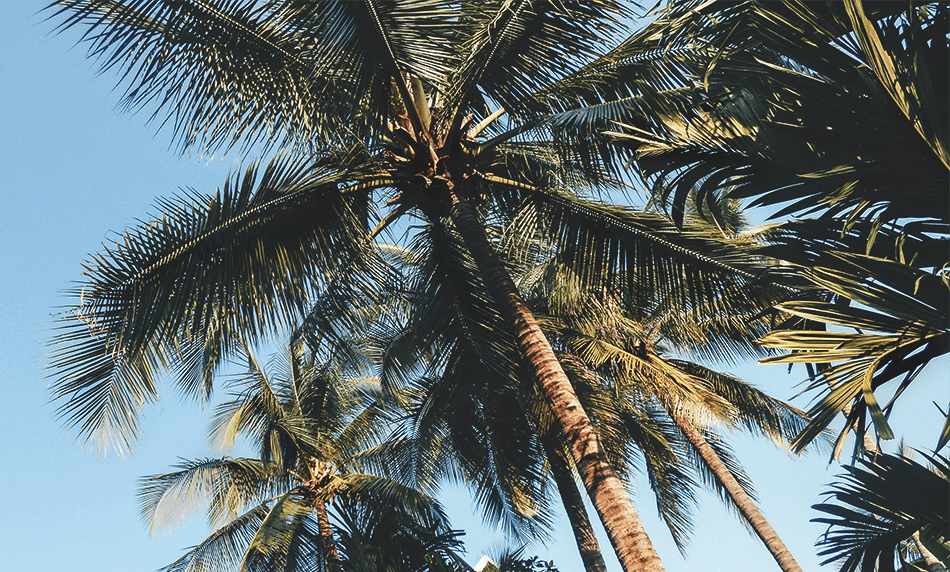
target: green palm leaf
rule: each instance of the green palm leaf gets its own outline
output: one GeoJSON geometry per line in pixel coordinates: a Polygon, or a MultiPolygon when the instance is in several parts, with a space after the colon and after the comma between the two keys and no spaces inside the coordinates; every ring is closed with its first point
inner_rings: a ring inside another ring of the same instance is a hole
{"type": "MultiPolygon", "coordinates": [[[[200,359],[212,358],[212,366],[247,336],[254,337],[303,315],[314,288],[329,274],[348,265],[359,250],[363,224],[355,212],[351,197],[338,191],[340,174],[278,158],[259,173],[256,167],[249,168],[243,179],[228,180],[218,194],[208,197],[192,196],[162,203],[163,217],[124,234],[111,248],[87,262],[88,283],[76,294],[80,301],[65,312],[48,361],[58,379],[52,386],[55,400],[63,400],[59,412],[71,424],[80,424],[84,439],[97,441],[100,452],[111,438],[120,451],[129,448],[137,434],[137,412],[157,397],[155,382],[158,372],[176,362],[190,340],[204,347],[200,359]],[[296,279],[302,275],[310,278],[305,284],[296,279]]],[[[185,377],[183,387],[194,390],[197,384],[185,377]]]]}
{"type": "Polygon", "coordinates": [[[267,506],[258,506],[216,531],[173,563],[161,569],[164,572],[222,572],[238,569],[243,559],[247,545],[254,536],[256,530],[267,514],[267,506]]]}
{"type": "Polygon", "coordinates": [[[460,47],[462,58],[447,90],[447,97],[450,108],[474,100],[476,93],[516,115],[522,115],[522,110],[531,108],[533,94],[539,87],[573,71],[589,58],[600,56],[596,49],[605,39],[615,35],[619,27],[618,20],[627,14],[626,8],[618,2],[600,1],[594,3],[564,2],[493,1],[489,2],[465,2],[462,6],[463,22],[470,23],[472,33],[460,47]]]}
{"type": "Polygon", "coordinates": [[[812,507],[828,515],[812,520],[829,525],[829,531],[818,540],[819,556],[829,556],[822,564],[843,561],[841,568],[844,572],[881,570],[894,571],[899,543],[911,537],[916,531],[920,531],[921,537],[933,541],[946,542],[948,521],[945,507],[950,500],[947,483],[950,478],[950,466],[944,457],[929,458],[932,464],[931,470],[908,459],[880,454],[872,460],[860,459],[860,467],[844,467],[848,472],[829,494],[836,502],[819,504],[812,507]]]}
{"type": "Polygon", "coordinates": [[[64,0],[53,5],[65,18],[59,28],[84,27],[90,54],[100,60],[103,69],[120,68],[126,70],[121,79],[127,85],[124,105],[134,108],[155,108],[153,114],[166,113],[184,147],[199,143],[212,150],[221,147],[263,145],[297,146],[306,148],[315,142],[335,142],[347,130],[379,132],[387,114],[392,87],[387,77],[402,70],[436,82],[445,76],[453,55],[445,44],[457,16],[442,2],[418,0],[411,2],[324,2],[312,5],[281,2],[128,1],[64,0]]]}
{"type": "Polygon", "coordinates": [[[744,245],[725,240],[705,227],[694,226],[680,231],[667,216],[601,202],[581,199],[572,193],[547,187],[527,193],[524,203],[511,224],[514,233],[523,236],[541,233],[585,285],[615,279],[630,298],[630,303],[647,309],[661,301],[682,311],[715,312],[717,306],[731,299],[737,302],[742,299],[766,307],[765,301],[774,301],[786,295],[782,288],[755,280],[765,269],[764,261],[744,245]]]}
{"type": "Polygon", "coordinates": [[[180,524],[188,515],[203,505],[209,506],[209,522],[216,527],[224,525],[238,517],[241,512],[255,505],[255,499],[273,497],[289,490],[292,486],[286,476],[281,476],[266,465],[258,461],[243,459],[214,459],[181,463],[175,472],[143,478],[138,496],[142,518],[149,526],[152,534],[164,532],[180,524]]]}
{"type": "Polygon", "coordinates": [[[947,286],[937,277],[901,263],[853,254],[834,253],[825,259],[832,267],[820,267],[802,271],[805,277],[835,294],[860,306],[804,301],[781,304],[777,308],[814,323],[855,329],[859,332],[774,330],[760,341],[768,347],[789,350],[793,353],[763,359],[761,363],[790,363],[827,364],[812,379],[805,391],[818,391],[820,398],[808,413],[813,419],[795,441],[794,447],[799,450],[817,436],[839,412],[851,407],[848,422],[839,437],[835,450],[836,457],[848,433],[853,427],[864,428],[865,414],[870,414],[879,437],[885,439],[894,437],[886,416],[896,400],[929,361],[947,352],[948,321],[947,286]],[[897,379],[901,380],[895,389],[891,401],[881,406],[874,392],[884,384],[897,379]]]}
{"type": "MultiPolygon", "coordinates": [[[[891,5],[882,5],[867,9],[874,19],[858,14],[860,3],[850,3],[851,19],[840,6],[796,2],[779,4],[711,3],[692,13],[687,5],[656,21],[643,36],[666,32],[675,50],[704,39],[726,52],[706,61],[704,93],[693,104],[668,116],[659,132],[645,135],[634,129],[618,130],[619,142],[627,141],[641,155],[640,166],[654,179],[662,197],[672,203],[677,219],[694,184],[703,182],[698,201],[715,202],[718,189],[735,198],[755,197],[754,205],[785,205],[775,216],[821,209],[853,218],[866,215],[889,221],[911,218],[946,220],[946,214],[921,207],[941,195],[947,179],[945,128],[947,92],[932,75],[945,72],[946,45],[942,34],[936,33],[947,19],[946,7],[933,5],[925,18],[913,11],[895,15],[891,5]],[[863,41],[856,43],[846,34],[860,28],[863,41]],[[677,39],[668,28],[690,30],[677,39]],[[865,72],[861,64],[873,67],[876,78],[865,72]],[[899,77],[901,88],[892,86],[899,77]],[[917,200],[907,193],[919,193],[917,200]]],[[[697,85],[687,73],[676,79],[679,86],[697,85]]]]}

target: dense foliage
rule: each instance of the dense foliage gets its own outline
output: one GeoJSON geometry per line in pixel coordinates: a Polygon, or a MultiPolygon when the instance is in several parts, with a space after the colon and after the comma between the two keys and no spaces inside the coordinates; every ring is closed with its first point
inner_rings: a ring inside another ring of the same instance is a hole
{"type": "MultiPolygon", "coordinates": [[[[172,568],[215,554],[222,568],[447,569],[457,565],[455,536],[428,495],[447,476],[472,484],[486,515],[523,540],[544,534],[550,519],[544,486],[551,463],[578,475],[626,572],[663,569],[625,489],[633,445],[642,455],[662,513],[679,543],[688,529],[690,475],[706,474],[752,525],[786,572],[800,568],[757,514],[740,471],[706,419],[790,440],[799,452],[843,416],[833,457],[853,435],[855,467],[821,510],[834,515],[820,552],[852,569],[890,568],[911,537],[921,553],[945,541],[933,514],[916,515],[944,481],[918,465],[884,455],[863,458],[895,434],[887,418],[917,374],[950,349],[950,294],[949,7],[941,2],[674,1],[661,6],[640,29],[630,24],[636,7],[617,1],[57,0],[49,11],[63,28],[81,28],[91,56],[119,76],[127,105],[164,119],[183,148],[262,155],[212,194],[189,193],[159,202],[160,211],[94,256],[52,343],[52,391],[64,418],[100,449],[129,450],[137,437],[141,408],[157,399],[158,377],[170,370],[185,394],[207,398],[222,366],[274,332],[297,327],[285,380],[275,385],[251,359],[246,388],[218,421],[226,439],[248,430],[260,449],[260,459],[198,461],[151,480],[143,497],[150,516],[187,481],[208,496],[221,529],[172,568]],[[814,401],[803,427],[798,412],[709,366],[753,357],[768,363],[805,364],[814,401]],[[740,233],[741,199],[777,221],[755,233],[740,233]],[[378,386],[347,394],[339,380],[369,367],[378,386]],[[650,197],[644,208],[631,206],[630,189],[643,182],[650,197]],[[324,504],[338,498],[331,526],[324,504]]],[[[950,442],[949,415],[934,451],[950,442]]],[[[554,567],[522,558],[522,570],[554,567]]],[[[946,478],[946,460],[936,454],[931,460],[946,478]]]]}

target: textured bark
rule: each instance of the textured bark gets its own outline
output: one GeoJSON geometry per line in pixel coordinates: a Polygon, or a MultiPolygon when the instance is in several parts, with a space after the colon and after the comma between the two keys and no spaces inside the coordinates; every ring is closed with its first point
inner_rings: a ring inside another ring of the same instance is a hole
{"type": "Polygon", "coordinates": [[[681,416],[673,414],[673,418],[678,427],[696,449],[735,503],[741,513],[752,526],[756,534],[760,538],[783,571],[788,572],[803,572],[780,538],[745,491],[712,448],[693,425],[681,416]]]}
{"type": "Polygon", "coordinates": [[[532,371],[560,427],[565,443],[569,445],[584,486],[608,534],[614,549],[625,572],[658,572],[663,570],[662,563],[652,544],[622,483],[608,462],[592,424],[582,407],[568,378],[561,367],[550,345],[518,291],[507,270],[492,248],[472,206],[462,200],[450,189],[451,217],[476,263],[497,307],[512,331],[522,356],[532,371]]]}
{"type": "Polygon", "coordinates": [[[333,538],[333,531],[329,521],[325,500],[317,500],[315,506],[318,520],[318,524],[324,558],[327,564],[327,570],[331,572],[337,572],[342,570],[339,560],[339,556],[333,538]]]}
{"type": "Polygon", "coordinates": [[[919,531],[915,531],[911,538],[912,541],[917,549],[921,554],[925,564],[927,565],[928,572],[946,572],[946,569],[939,559],[931,552],[926,547],[921,540],[920,537],[919,531]]]}
{"type": "Polygon", "coordinates": [[[583,503],[583,499],[577,488],[567,459],[563,451],[553,436],[543,436],[542,441],[561,500],[567,514],[584,567],[587,572],[606,572],[607,568],[592,526],[583,503]]]}

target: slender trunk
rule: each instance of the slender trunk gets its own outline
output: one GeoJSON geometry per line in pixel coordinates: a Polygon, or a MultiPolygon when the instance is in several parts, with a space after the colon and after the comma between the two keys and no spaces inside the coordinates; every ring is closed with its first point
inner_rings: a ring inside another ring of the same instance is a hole
{"type": "Polygon", "coordinates": [[[592,526],[587,514],[582,498],[576,486],[575,481],[566,457],[554,436],[544,435],[541,439],[560,496],[572,528],[577,546],[586,572],[606,572],[607,568],[592,526]]]}
{"type": "Polygon", "coordinates": [[[451,217],[476,263],[496,305],[511,329],[523,358],[532,370],[570,448],[583,483],[604,526],[625,572],[658,572],[663,570],[662,563],[651,542],[622,483],[610,465],[592,425],[548,342],[530,311],[519,294],[513,281],[491,246],[472,206],[462,200],[450,189],[451,217]]]}
{"type": "Polygon", "coordinates": [[[915,531],[911,538],[912,541],[922,556],[928,572],[946,572],[947,569],[944,566],[936,556],[926,548],[920,538],[919,531],[915,531]]]}
{"type": "Polygon", "coordinates": [[[315,505],[318,521],[318,526],[320,535],[324,558],[327,564],[327,570],[331,572],[339,572],[341,568],[339,560],[339,556],[333,538],[333,531],[329,521],[325,500],[317,500],[315,505]]]}
{"type": "Polygon", "coordinates": [[[783,571],[788,572],[803,572],[780,538],[720,458],[695,427],[687,420],[674,413],[673,418],[677,426],[696,449],[735,503],[741,513],[752,526],[756,534],[760,538],[783,571]]]}

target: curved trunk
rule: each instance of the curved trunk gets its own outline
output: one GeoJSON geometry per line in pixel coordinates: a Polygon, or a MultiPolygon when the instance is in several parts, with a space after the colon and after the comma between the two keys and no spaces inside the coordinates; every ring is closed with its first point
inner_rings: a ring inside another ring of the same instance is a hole
{"type": "Polygon", "coordinates": [[[915,531],[911,538],[912,541],[919,552],[921,553],[923,560],[927,567],[927,572],[946,572],[947,570],[941,562],[933,553],[929,551],[922,541],[921,542],[919,531],[915,531]]]}
{"type": "Polygon", "coordinates": [[[553,436],[542,436],[541,441],[550,464],[552,474],[573,532],[584,567],[587,572],[606,572],[607,568],[592,526],[583,503],[583,499],[576,486],[568,461],[563,451],[553,436]]]}
{"type": "Polygon", "coordinates": [[[730,496],[741,513],[752,526],[756,534],[760,538],[783,571],[788,572],[803,572],[780,538],[717,454],[693,425],[679,415],[673,414],[672,416],[677,426],[696,449],[730,496]]]}
{"type": "Polygon", "coordinates": [[[625,572],[658,572],[664,570],[661,561],[644,529],[626,490],[609,463],[590,420],[583,409],[568,378],[560,366],[550,345],[519,293],[508,272],[492,248],[472,206],[457,196],[450,185],[451,217],[476,263],[498,309],[511,329],[524,361],[532,370],[570,448],[583,483],[604,526],[625,572]]]}
{"type": "Polygon", "coordinates": [[[327,570],[330,572],[339,572],[341,568],[339,561],[339,556],[333,538],[333,531],[329,521],[325,500],[316,500],[315,505],[318,520],[318,524],[324,558],[327,564],[327,570]]]}

